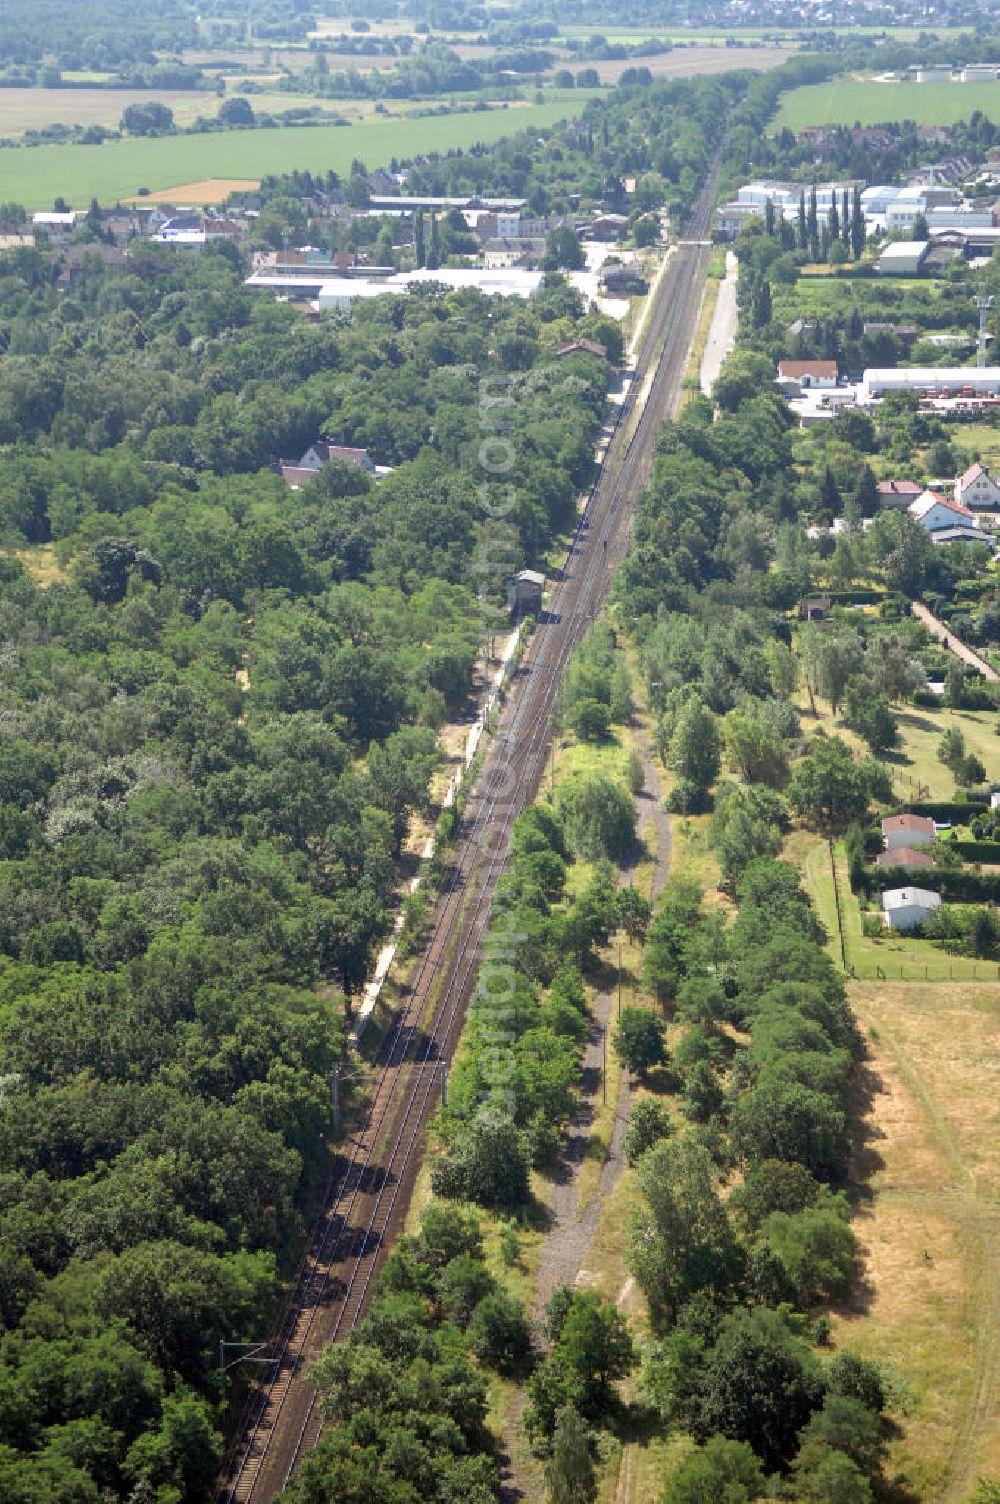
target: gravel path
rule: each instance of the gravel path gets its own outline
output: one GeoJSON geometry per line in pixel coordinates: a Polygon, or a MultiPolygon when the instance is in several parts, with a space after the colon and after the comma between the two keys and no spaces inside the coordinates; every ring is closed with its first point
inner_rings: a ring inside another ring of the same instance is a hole
{"type": "MultiPolygon", "coordinates": [[[[548,1209],[550,1220],[538,1268],[533,1315],[539,1319],[550,1296],[561,1283],[572,1283],[585,1263],[606,1199],[614,1187],[624,1166],[623,1143],[629,1120],[630,1091],[627,1073],[622,1070],[607,1155],[603,1164],[598,1194],[580,1210],[578,1190],[579,1173],[588,1148],[601,1082],[606,1040],[616,1007],[616,990],[603,991],[595,998],[592,1024],[583,1055],[579,1107],[569,1127],[566,1149],[557,1171],[548,1209]]],[[[654,897],[660,892],[669,872],[670,820],[662,800],[659,777],[646,734],[642,733],[639,748],[643,761],[644,786],[637,796],[639,832],[652,826],[655,833],[649,844],[655,856],[652,890],[654,897]]],[[[632,882],[644,849],[638,843],[619,870],[619,885],[632,882]]]]}
{"type": "MultiPolygon", "coordinates": [[[[598,1194],[581,1209],[579,1205],[579,1175],[589,1144],[604,1060],[604,1035],[616,1006],[616,992],[608,991],[599,993],[593,1006],[593,1022],[583,1055],[579,1106],[568,1130],[567,1145],[555,1177],[547,1209],[549,1218],[537,1272],[532,1315],[537,1322],[543,1318],[545,1305],[558,1285],[575,1283],[579,1271],[584,1268],[607,1197],[613,1190],[624,1167],[623,1141],[628,1125],[631,1096],[627,1072],[621,1071],[608,1151],[601,1172],[598,1194]]],[[[653,897],[659,894],[669,874],[671,835],[669,815],[663,803],[659,775],[646,732],[638,731],[638,749],[643,762],[644,785],[637,796],[639,833],[653,828],[647,845],[655,858],[652,883],[653,897]]],[[[503,1504],[517,1504],[528,1497],[531,1490],[519,1480],[509,1449],[501,1458],[503,1504]]],[[[618,879],[620,886],[632,882],[644,849],[637,843],[620,868],[618,879]]],[[[508,1436],[520,1427],[527,1397],[522,1391],[510,1406],[505,1426],[508,1436]]]]}

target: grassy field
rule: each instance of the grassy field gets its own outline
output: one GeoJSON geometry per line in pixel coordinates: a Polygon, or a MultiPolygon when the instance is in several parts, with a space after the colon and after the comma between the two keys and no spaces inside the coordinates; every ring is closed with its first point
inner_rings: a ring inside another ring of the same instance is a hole
{"type": "Polygon", "coordinates": [[[1000,986],[950,985],[851,984],[851,1000],[867,1038],[869,1057],[856,1104],[864,1125],[853,1168],[859,1191],[854,1229],[859,1240],[864,1272],[851,1303],[834,1314],[833,1339],[886,1364],[904,1388],[904,1416],[890,1446],[886,1474],[905,1474],[914,1498],[945,1504],[966,1504],[978,1476],[1000,1474],[998,1383],[1000,1360],[1000,1297],[996,1277],[1000,1223],[1000,1136],[997,1119],[1000,986]]]}
{"type": "Polygon", "coordinates": [[[1000,82],[971,83],[881,84],[860,80],[838,80],[824,84],[803,86],[786,94],[773,124],[774,132],[786,127],[794,131],[813,125],[875,125],[895,120],[908,119],[923,125],[948,125],[968,118],[977,109],[992,119],[1000,119],[1000,82]]]}
{"type": "Polygon", "coordinates": [[[153,97],[173,111],[178,124],[189,124],[199,117],[215,117],[220,101],[213,91],[152,91],[139,89],[71,88],[62,87],[55,89],[33,88],[0,88],[0,137],[19,137],[29,130],[44,128],[55,123],[85,126],[95,124],[117,129],[123,110],[131,104],[148,102],[153,97]]]}
{"type": "Polygon", "coordinates": [[[142,186],[154,191],[212,177],[252,179],[296,169],[349,171],[353,157],[362,157],[371,169],[399,157],[492,141],[529,126],[547,126],[580,113],[593,91],[552,91],[546,104],[403,120],[378,117],[347,127],[323,126],[129,140],[97,146],[52,146],[8,149],[0,154],[0,173],[4,195],[32,209],[48,207],[59,194],[74,206],[85,207],[93,196],[105,205],[135,195],[142,186]]]}
{"type": "Polygon", "coordinates": [[[953,431],[952,441],[956,446],[970,454],[977,453],[989,467],[1000,466],[1000,428],[986,423],[961,425],[953,431]]]}
{"type": "Polygon", "coordinates": [[[616,83],[625,69],[638,66],[647,67],[656,78],[673,78],[714,75],[731,71],[738,68],[765,71],[781,65],[792,55],[789,49],[775,46],[758,46],[736,49],[708,45],[675,50],[658,56],[597,61],[560,59],[555,66],[567,66],[571,69],[588,66],[594,67],[602,84],[616,83]]]}

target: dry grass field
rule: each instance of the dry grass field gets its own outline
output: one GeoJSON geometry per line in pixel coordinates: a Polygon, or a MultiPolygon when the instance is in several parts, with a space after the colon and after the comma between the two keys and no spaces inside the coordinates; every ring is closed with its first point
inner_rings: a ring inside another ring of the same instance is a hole
{"type": "Polygon", "coordinates": [[[154,202],[190,205],[212,205],[222,203],[233,193],[254,191],[259,187],[259,179],[243,178],[211,178],[183,184],[170,189],[159,190],[140,199],[136,198],[129,201],[140,204],[154,202]]]}
{"type": "Polygon", "coordinates": [[[904,1473],[915,1498],[945,1504],[965,1504],[979,1475],[1000,1475],[1000,1291],[997,1280],[1000,1228],[1000,986],[880,983],[851,985],[851,999],[868,1040],[869,1057],[858,1105],[861,1133],[853,1169],[860,1189],[855,1225],[864,1269],[853,1302],[835,1315],[834,1338],[884,1362],[899,1379],[904,1398],[899,1434],[891,1443],[888,1474],[904,1473]]]}
{"type": "Polygon", "coordinates": [[[581,67],[594,66],[601,84],[615,84],[626,68],[647,67],[655,78],[682,78],[720,74],[738,68],[765,71],[781,65],[792,55],[789,49],[771,46],[746,47],[738,50],[708,45],[679,49],[657,56],[602,61],[560,62],[557,66],[581,67]]]}
{"type": "Polygon", "coordinates": [[[198,117],[214,117],[220,103],[212,91],[188,91],[86,88],[67,88],[49,89],[33,88],[7,88],[0,90],[0,137],[19,137],[29,130],[42,129],[55,123],[86,126],[96,124],[117,129],[124,109],[134,103],[144,103],[153,98],[171,108],[179,125],[189,124],[198,117]]]}

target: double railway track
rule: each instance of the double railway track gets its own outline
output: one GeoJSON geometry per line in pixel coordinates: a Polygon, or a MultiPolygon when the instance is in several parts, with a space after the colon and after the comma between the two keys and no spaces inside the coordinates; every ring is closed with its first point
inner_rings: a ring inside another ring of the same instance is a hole
{"type": "Polygon", "coordinates": [[[374,1063],[375,1086],[364,1120],[344,1146],[270,1349],[269,1375],[252,1392],[217,1494],[217,1504],[262,1504],[279,1494],[301,1458],[315,1446],[324,1425],[321,1404],[305,1373],[324,1345],[346,1335],[363,1315],[377,1269],[402,1221],[419,1160],[424,1131],[435,1104],[440,1068],[451,1059],[480,961],[496,881],[504,867],[512,822],[536,796],[549,754],[550,727],[567,662],[602,606],[614,571],[627,553],[633,500],[648,480],[658,428],[674,410],[697,318],[709,253],[706,237],[715,195],[714,167],[659,285],[639,361],[597,480],[574,535],[549,611],[532,638],[468,805],[433,915],[430,939],[410,983],[407,998],[374,1063]],[[641,412],[635,408],[652,370],[641,412]]]}

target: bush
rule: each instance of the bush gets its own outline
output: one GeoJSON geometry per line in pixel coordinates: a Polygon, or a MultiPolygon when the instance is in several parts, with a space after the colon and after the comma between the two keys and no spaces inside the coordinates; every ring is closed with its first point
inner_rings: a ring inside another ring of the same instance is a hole
{"type": "Polygon", "coordinates": [[[664,1024],[647,1008],[626,1007],[623,1011],[613,1036],[613,1048],[622,1064],[641,1076],[649,1070],[666,1062],[667,1054],[664,1042],[664,1024]]]}
{"type": "Polygon", "coordinates": [[[663,1139],[669,1136],[672,1130],[669,1111],[664,1104],[651,1097],[642,1097],[635,1104],[632,1110],[630,1124],[624,1139],[624,1153],[628,1163],[633,1166],[644,1152],[663,1139]]]}
{"type": "Polygon", "coordinates": [[[530,1327],[522,1307],[506,1293],[497,1292],[486,1295],[477,1306],[468,1328],[470,1344],[476,1356],[502,1373],[508,1374],[517,1369],[529,1353],[531,1346],[530,1327]]]}
{"type": "Polygon", "coordinates": [[[631,796],[622,784],[601,774],[577,774],[563,783],[557,791],[556,801],[569,844],[574,853],[586,860],[608,859],[616,862],[626,854],[635,837],[635,810],[631,796]]]}
{"type": "Polygon", "coordinates": [[[431,1173],[431,1184],[435,1194],[451,1200],[469,1200],[488,1207],[508,1207],[525,1203],[529,1197],[528,1156],[523,1139],[510,1115],[485,1106],[470,1123],[462,1126],[449,1154],[436,1160],[431,1173]]]}

